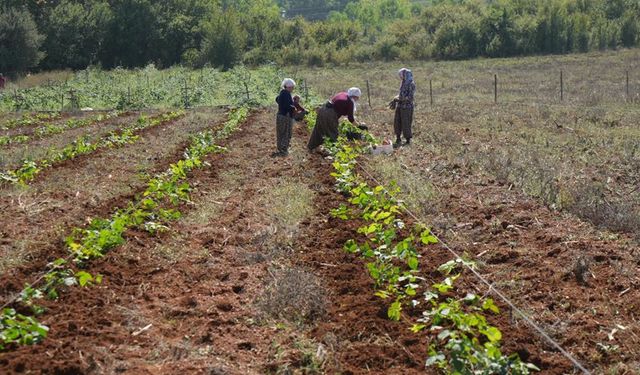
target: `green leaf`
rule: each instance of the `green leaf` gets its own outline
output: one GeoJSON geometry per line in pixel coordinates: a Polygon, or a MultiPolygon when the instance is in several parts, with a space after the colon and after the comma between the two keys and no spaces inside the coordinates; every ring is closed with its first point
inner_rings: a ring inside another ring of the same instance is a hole
{"type": "Polygon", "coordinates": [[[493,300],[494,299],[488,298],[483,301],[482,308],[484,310],[488,310],[496,314],[500,313],[499,312],[499,309],[495,304],[493,300]]]}
{"type": "Polygon", "coordinates": [[[413,270],[417,270],[418,268],[419,262],[417,257],[409,257],[407,261],[407,266],[408,264],[409,268],[413,270]]]}
{"type": "Polygon", "coordinates": [[[413,333],[417,333],[423,330],[427,327],[425,324],[414,324],[410,329],[413,333]]]}
{"type": "Polygon", "coordinates": [[[485,335],[490,342],[495,343],[499,342],[503,336],[498,328],[491,326],[489,326],[485,329],[481,330],[481,333],[485,335]]]}
{"type": "Polygon", "coordinates": [[[402,307],[400,301],[396,300],[396,301],[392,303],[388,309],[387,314],[390,319],[395,321],[399,321],[401,317],[401,313],[402,307]]]}

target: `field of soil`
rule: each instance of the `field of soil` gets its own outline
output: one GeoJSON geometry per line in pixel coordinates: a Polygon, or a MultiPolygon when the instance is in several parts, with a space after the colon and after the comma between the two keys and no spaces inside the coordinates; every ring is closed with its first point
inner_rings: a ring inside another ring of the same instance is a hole
{"type": "MultiPolygon", "coordinates": [[[[349,201],[336,190],[333,159],[305,150],[309,132],[305,124],[295,124],[289,157],[275,159],[275,108],[254,108],[235,132],[215,142],[225,151],[211,153],[187,177],[191,198],[176,205],[182,216],[168,224],[168,230],[152,234],[139,228],[126,230],[123,243],[87,265],[85,272],[104,276],[100,284],[85,287],[62,286],[58,300],[37,299],[46,310],[37,319],[49,328],[48,336],[34,345],[9,344],[0,353],[0,374],[11,374],[439,374],[443,371],[425,366],[430,346],[439,341],[432,332],[413,333],[407,323],[419,317],[419,308],[405,308],[400,322],[387,319],[388,302],[378,297],[365,260],[342,249],[349,239],[363,240],[360,218],[347,221],[333,217],[330,212],[349,201]]],[[[420,249],[421,288],[441,281],[440,265],[454,259],[447,247],[475,263],[479,274],[491,284],[490,288],[466,269],[456,283],[455,297],[470,293],[495,299],[501,313],[486,318],[502,332],[501,351],[538,366],[541,374],[578,374],[583,372],[518,314],[520,310],[592,374],[640,374],[640,215],[640,152],[637,103],[612,100],[618,90],[603,98],[577,94],[567,104],[535,96],[514,79],[529,69],[537,79],[550,74],[559,60],[567,71],[591,65],[592,78],[576,87],[603,86],[612,79],[603,67],[615,60],[630,62],[638,51],[626,51],[616,55],[523,59],[519,65],[506,61],[426,64],[415,71],[453,79],[461,71],[483,78],[495,70],[514,78],[504,103],[485,102],[485,91],[463,87],[457,92],[448,81],[436,84],[448,97],[432,107],[423,91],[418,99],[412,144],[386,156],[362,155],[356,171],[372,185],[398,183],[398,196],[410,211],[401,217],[408,228],[419,222],[429,226],[442,242],[420,249]],[[517,309],[494,294],[499,289],[517,309]]],[[[0,303],[27,314],[28,309],[13,300],[17,293],[40,277],[51,261],[68,255],[65,239],[74,228],[86,228],[92,218],[105,218],[140,198],[150,179],[182,159],[194,133],[222,128],[232,112],[226,108],[197,108],[171,121],[139,131],[135,142],[82,155],[46,169],[27,185],[0,184],[0,303]]],[[[0,150],[0,161],[13,168],[25,156],[45,155],[49,147],[62,147],[83,134],[96,139],[137,119],[138,112],[0,150]]],[[[392,137],[393,112],[385,108],[386,95],[393,96],[397,83],[390,63],[366,71],[375,97],[371,106],[361,99],[357,115],[377,138],[392,137]]],[[[321,97],[359,74],[356,66],[328,79],[324,70],[300,72],[321,97]]],[[[475,79],[469,85],[486,83],[475,79]]]]}

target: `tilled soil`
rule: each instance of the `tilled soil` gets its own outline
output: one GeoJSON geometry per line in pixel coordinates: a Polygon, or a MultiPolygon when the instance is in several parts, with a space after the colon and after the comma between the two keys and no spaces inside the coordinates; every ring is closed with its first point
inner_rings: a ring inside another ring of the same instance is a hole
{"type": "MultiPolygon", "coordinates": [[[[382,374],[437,373],[423,368],[430,337],[410,333],[408,323],[388,321],[384,302],[373,295],[375,291],[363,261],[341,250],[346,240],[357,237],[358,221],[346,222],[331,218],[328,211],[346,200],[333,189],[331,161],[305,152],[307,131],[296,126],[289,158],[269,158],[275,144],[274,114],[264,111],[252,117],[226,141],[222,141],[228,152],[207,157],[208,166],[194,172],[189,181],[196,187],[191,203],[180,209],[186,215],[167,232],[154,237],[139,231],[128,231],[126,244],[110,252],[104,259],[92,263],[87,271],[105,275],[102,285],[89,288],[72,288],[56,302],[47,302],[43,322],[51,327],[48,338],[38,345],[16,348],[0,354],[0,373],[90,373],[171,374],[178,373],[229,374],[296,373],[314,372],[353,374],[367,373],[382,374]],[[281,269],[300,268],[312,274],[324,288],[326,312],[317,319],[300,323],[268,317],[256,304],[281,269]],[[279,223],[278,213],[268,199],[273,189],[292,181],[307,186],[312,193],[312,213],[287,231],[279,223]]],[[[555,337],[586,363],[593,343],[607,333],[603,328],[614,322],[630,328],[615,333],[616,344],[626,345],[624,355],[634,356],[632,306],[615,314],[606,306],[620,304],[624,296],[638,300],[630,291],[617,298],[622,290],[612,293],[609,266],[616,248],[605,242],[593,242],[594,233],[576,220],[563,217],[494,183],[470,184],[466,179],[443,177],[436,181],[447,194],[443,206],[461,225],[442,237],[457,250],[470,252],[485,260],[480,271],[504,291],[504,280],[520,288],[522,299],[514,299],[530,312],[550,311],[571,328],[555,332],[555,337]],[[590,270],[598,277],[581,287],[565,275],[574,253],[563,234],[578,232],[581,243],[605,257],[590,270]],[[501,219],[496,231],[491,233],[493,218],[501,219]],[[460,240],[465,233],[475,242],[460,240]],[[510,246],[515,239],[521,246],[510,246]]],[[[517,352],[543,369],[543,373],[560,374],[574,372],[570,364],[541,341],[502,305],[503,313],[491,320],[503,333],[505,352],[517,352]]],[[[440,280],[435,268],[451,258],[438,244],[425,250],[420,264],[429,282],[440,280]]],[[[3,290],[17,290],[28,278],[29,268],[0,279],[3,290]]],[[[479,293],[488,292],[467,273],[459,281],[459,289],[479,293]]],[[[50,251],[62,253],[60,242],[50,251]]],[[[521,295],[507,288],[513,298],[521,295]]]]}
{"type": "Polygon", "coordinates": [[[0,150],[0,169],[4,171],[10,169],[18,168],[21,164],[23,160],[37,160],[47,157],[50,149],[56,150],[61,149],[70,144],[80,137],[88,136],[89,141],[93,142],[102,137],[127,125],[135,122],[138,119],[139,113],[127,112],[119,116],[103,121],[99,121],[87,126],[67,130],[57,134],[48,135],[40,138],[36,137],[32,138],[27,142],[22,144],[7,145],[0,150]]]}
{"type": "MultiPolygon", "coordinates": [[[[439,236],[459,254],[466,254],[477,261],[482,275],[496,288],[502,291],[552,338],[577,358],[583,365],[597,373],[615,372],[624,373],[640,373],[640,328],[637,311],[640,306],[640,252],[633,234],[604,232],[570,214],[552,210],[510,185],[498,182],[490,176],[479,174],[435,152],[426,135],[430,126],[442,126],[421,120],[422,132],[418,131],[412,145],[396,152],[392,159],[405,179],[431,184],[436,189],[436,198],[423,204],[433,208],[411,207],[415,212],[426,211],[420,219],[432,225],[439,236]]],[[[513,327],[506,334],[506,347],[509,352],[517,351],[524,358],[540,367],[545,374],[563,374],[575,372],[571,363],[543,338],[533,332],[522,318],[503,303],[501,307],[513,327]]],[[[490,294],[487,287],[468,274],[462,281],[469,287],[490,294]]],[[[470,149],[483,141],[462,130],[470,149]]],[[[364,164],[375,170],[376,159],[372,157],[364,164]]],[[[381,127],[376,131],[389,132],[381,127]]]]}
{"type": "MultiPolygon", "coordinates": [[[[111,149],[103,149],[54,166],[40,173],[28,188],[5,186],[1,187],[0,206],[3,214],[0,220],[0,274],[4,274],[10,266],[16,266],[26,259],[32,259],[32,263],[47,262],[53,260],[63,237],[70,227],[82,225],[88,217],[104,215],[118,207],[122,207],[137,193],[144,189],[146,180],[154,173],[165,170],[170,163],[179,159],[188,143],[190,134],[212,126],[224,117],[222,110],[215,109],[203,114],[191,114],[181,119],[146,129],[138,133],[140,138],[134,143],[111,149]]],[[[15,269],[7,274],[15,274],[15,269]]]]}

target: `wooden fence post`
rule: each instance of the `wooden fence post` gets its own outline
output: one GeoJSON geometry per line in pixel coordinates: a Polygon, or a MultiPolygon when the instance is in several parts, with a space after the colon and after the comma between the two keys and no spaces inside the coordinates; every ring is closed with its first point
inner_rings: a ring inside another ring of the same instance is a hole
{"type": "Polygon", "coordinates": [[[429,87],[430,103],[431,107],[433,107],[433,94],[432,83],[432,79],[430,79],[429,82],[429,87]]]}
{"type": "Polygon", "coordinates": [[[625,87],[626,95],[626,101],[628,102],[630,101],[629,88],[629,72],[627,69],[626,74],[626,83],[625,87]]]}
{"type": "Polygon", "coordinates": [[[308,102],[308,88],[307,81],[303,79],[304,90],[305,102],[305,103],[308,102]]]}
{"type": "Polygon", "coordinates": [[[494,103],[497,103],[498,90],[497,87],[498,82],[497,79],[497,74],[494,74],[494,103]]]}
{"type": "Polygon", "coordinates": [[[563,72],[561,69],[560,74],[560,97],[561,103],[563,100],[563,96],[564,98],[563,91],[564,93],[563,76],[563,72]]]}

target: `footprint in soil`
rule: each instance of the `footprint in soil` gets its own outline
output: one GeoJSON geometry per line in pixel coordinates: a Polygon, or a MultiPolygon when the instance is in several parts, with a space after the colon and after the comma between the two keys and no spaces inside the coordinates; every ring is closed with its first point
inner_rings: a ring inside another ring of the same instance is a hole
{"type": "Polygon", "coordinates": [[[235,294],[242,294],[244,291],[244,286],[240,285],[235,285],[237,286],[233,286],[232,289],[235,294]]]}
{"type": "Polygon", "coordinates": [[[253,344],[250,342],[242,342],[237,345],[238,349],[243,350],[249,350],[253,349],[253,344]]]}
{"type": "Polygon", "coordinates": [[[225,312],[229,312],[233,310],[233,306],[229,303],[228,302],[224,302],[216,305],[216,307],[220,310],[225,312]]]}

